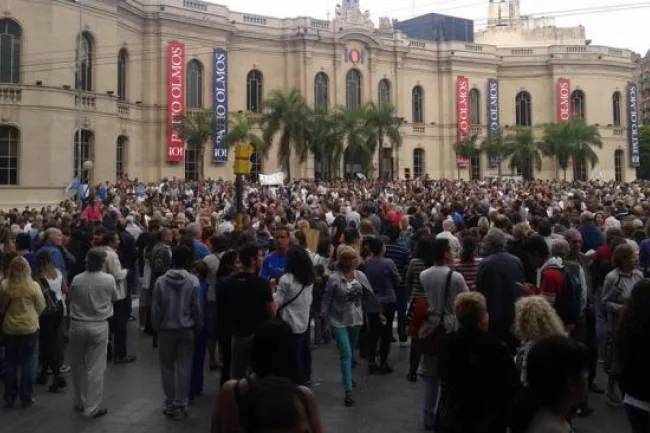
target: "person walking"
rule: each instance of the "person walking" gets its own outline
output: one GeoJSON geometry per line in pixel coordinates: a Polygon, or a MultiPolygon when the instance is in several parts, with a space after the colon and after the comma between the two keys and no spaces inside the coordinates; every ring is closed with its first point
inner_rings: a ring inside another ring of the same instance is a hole
{"type": "Polygon", "coordinates": [[[192,365],[194,350],[195,334],[202,321],[198,278],[188,272],[194,261],[194,252],[186,246],[179,246],[172,251],[172,268],[156,281],[152,298],[152,327],[158,332],[160,365],[162,382],[165,398],[163,414],[176,420],[182,420],[188,417],[187,407],[190,389],[192,365]]]}
{"type": "Polygon", "coordinates": [[[231,333],[231,364],[230,379],[241,379],[246,375],[249,369],[253,336],[256,330],[267,320],[275,316],[271,287],[269,280],[258,275],[262,265],[262,258],[260,248],[254,243],[243,246],[239,252],[239,257],[242,267],[242,271],[227,279],[219,290],[218,305],[220,320],[231,333]]]}
{"type": "MultiPolygon", "coordinates": [[[[434,239],[432,251],[433,266],[420,273],[421,283],[426,294],[430,312],[440,320],[438,326],[442,326],[446,334],[455,330],[456,324],[454,313],[454,300],[459,293],[467,292],[468,288],[461,274],[451,268],[454,258],[449,239],[434,239]]],[[[440,382],[437,365],[437,356],[424,354],[420,366],[420,373],[423,379],[424,396],[422,410],[424,429],[433,430],[435,423],[440,382]]]]}
{"type": "Polygon", "coordinates": [[[396,310],[396,292],[401,282],[399,271],[393,261],[384,257],[385,247],[381,239],[375,237],[368,239],[368,245],[371,256],[364,263],[363,270],[381,306],[379,312],[368,313],[368,320],[370,329],[368,341],[368,374],[389,374],[394,371],[388,364],[392,335],[392,328],[396,310]],[[376,357],[378,342],[380,346],[380,364],[376,365],[376,357]]]}
{"type": "Polygon", "coordinates": [[[26,259],[19,257],[15,257],[9,263],[5,278],[0,288],[0,305],[5,312],[2,328],[6,353],[5,380],[5,388],[4,392],[5,408],[13,408],[17,398],[20,398],[23,408],[29,407],[34,404],[33,395],[34,368],[36,364],[35,360],[38,342],[39,316],[45,308],[45,301],[40,287],[31,277],[31,270],[26,259]],[[17,380],[20,374],[20,382],[17,380]]]}
{"type": "Polygon", "coordinates": [[[106,415],[108,409],[100,408],[103,396],[104,374],[106,367],[109,330],[108,320],[113,314],[113,303],[119,298],[115,280],[112,276],[102,271],[107,252],[101,248],[93,248],[88,253],[86,259],[86,271],[76,276],[71,282],[69,295],[70,305],[70,361],[72,369],[74,409],[88,417],[97,418],[106,415]]]}
{"type": "Polygon", "coordinates": [[[46,307],[39,319],[40,324],[39,343],[41,370],[38,376],[37,382],[43,385],[47,383],[47,372],[49,368],[52,372],[53,378],[49,391],[54,392],[67,386],[65,379],[61,375],[61,368],[63,363],[65,346],[64,337],[64,310],[63,293],[68,291],[61,272],[53,266],[50,255],[46,252],[40,252],[36,257],[36,267],[37,271],[34,275],[34,279],[40,284],[46,303],[46,307]]]}
{"type": "Polygon", "coordinates": [[[115,364],[122,364],[134,362],[137,358],[133,355],[127,355],[127,324],[130,312],[130,297],[127,297],[127,282],[128,270],[122,267],[117,251],[120,243],[120,237],[114,232],[108,232],[102,235],[101,244],[106,253],[106,257],[103,270],[114,277],[118,294],[113,310],[113,315],[109,323],[111,338],[111,343],[109,347],[109,356],[115,364]]]}
{"type": "Polygon", "coordinates": [[[628,418],[633,433],[646,433],[650,431],[650,375],[648,367],[650,363],[650,348],[646,342],[650,341],[650,280],[644,279],[635,285],[622,311],[616,338],[617,353],[621,363],[620,385],[624,394],[623,402],[628,418]]]}
{"type": "Polygon", "coordinates": [[[323,298],[321,314],[329,318],[332,330],[340,355],[341,370],[345,395],[344,402],[345,406],[349,407],[355,404],[352,394],[353,381],[352,376],[353,352],[356,345],[363,320],[364,311],[370,303],[371,308],[379,308],[379,304],[367,278],[363,272],[356,270],[359,263],[359,256],[354,248],[347,246],[342,246],[338,252],[338,270],[330,276],[323,298]],[[364,297],[366,301],[364,306],[364,297]]]}
{"type": "Polygon", "coordinates": [[[310,310],[313,298],[313,288],[315,273],[311,259],[306,251],[300,247],[291,247],[287,253],[287,259],[286,272],[280,279],[277,290],[274,295],[274,300],[277,307],[277,317],[289,324],[292,329],[292,342],[293,350],[296,360],[297,369],[295,383],[305,385],[311,383],[311,354],[309,328],[309,322],[310,310]]]}

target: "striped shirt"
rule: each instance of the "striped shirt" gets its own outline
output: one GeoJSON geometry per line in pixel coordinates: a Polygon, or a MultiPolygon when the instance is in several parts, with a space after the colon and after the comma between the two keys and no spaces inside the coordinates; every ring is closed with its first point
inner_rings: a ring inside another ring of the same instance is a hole
{"type": "Polygon", "coordinates": [[[475,257],[473,262],[467,263],[463,263],[458,259],[455,260],[454,265],[454,269],[461,274],[462,274],[468,287],[470,291],[476,291],[477,278],[479,266],[481,259],[475,257]]]}
{"type": "Polygon", "coordinates": [[[391,259],[395,264],[397,268],[400,275],[401,281],[405,282],[406,272],[410,259],[410,254],[409,250],[402,246],[396,243],[387,243],[385,246],[385,253],[384,257],[391,259]]]}
{"type": "Polygon", "coordinates": [[[410,261],[410,262],[407,268],[405,281],[407,292],[411,300],[418,298],[426,298],[426,293],[420,281],[420,273],[426,269],[425,263],[421,259],[415,258],[410,261]]]}

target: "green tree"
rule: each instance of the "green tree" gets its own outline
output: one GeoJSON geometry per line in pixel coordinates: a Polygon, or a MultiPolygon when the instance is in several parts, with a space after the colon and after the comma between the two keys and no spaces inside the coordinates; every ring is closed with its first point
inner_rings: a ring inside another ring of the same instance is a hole
{"type": "Polygon", "coordinates": [[[291,169],[290,165],[292,153],[295,153],[301,163],[305,161],[308,155],[309,147],[307,143],[309,118],[311,114],[300,92],[295,88],[286,93],[275,91],[271,92],[264,104],[264,109],[260,121],[262,129],[262,139],[267,146],[271,146],[275,135],[280,134],[278,153],[278,159],[289,180],[291,179],[291,169]]]}
{"type": "Polygon", "coordinates": [[[600,134],[597,127],[591,125],[587,125],[583,120],[573,120],[564,124],[569,142],[569,146],[571,150],[571,155],[574,161],[579,161],[588,162],[591,166],[593,170],[599,160],[598,156],[593,147],[602,148],[602,142],[600,134]]]}
{"type": "Polygon", "coordinates": [[[179,136],[187,142],[188,149],[197,150],[199,155],[199,175],[202,180],[204,177],[204,163],[205,143],[209,140],[216,134],[217,124],[213,111],[209,110],[201,110],[203,111],[190,112],[180,120],[175,129],[179,136]]]}
{"type": "Polygon", "coordinates": [[[248,143],[255,147],[256,153],[262,157],[266,158],[268,155],[269,146],[266,146],[264,142],[254,131],[257,124],[257,119],[255,114],[242,111],[230,114],[228,133],[224,139],[225,144],[230,147],[235,145],[238,143],[248,143]]]}
{"type": "MultiPolygon", "coordinates": [[[[478,136],[475,134],[469,136],[455,144],[455,151],[457,158],[460,158],[471,161],[475,157],[480,154],[480,149],[478,146],[478,136]]],[[[460,178],[460,168],[457,164],[458,178],[460,178]]]]}
{"type": "Polygon", "coordinates": [[[568,132],[567,123],[561,123],[557,124],[546,124],[544,127],[544,134],[542,143],[540,144],[542,152],[544,155],[555,159],[555,164],[556,178],[559,178],[559,169],[561,168],[564,173],[564,180],[567,181],[567,171],[573,151],[571,141],[568,132]]]}
{"type": "Polygon", "coordinates": [[[542,163],[542,156],[539,144],[535,140],[532,128],[517,128],[514,133],[506,137],[507,155],[510,159],[509,165],[512,171],[517,170],[522,171],[524,179],[529,180],[533,180],[533,167],[541,171],[542,163]]]}
{"type": "Polygon", "coordinates": [[[354,110],[341,109],[339,120],[343,130],[343,134],[346,144],[343,154],[345,159],[352,159],[357,156],[361,163],[365,167],[370,167],[372,158],[374,151],[371,147],[369,138],[370,133],[364,120],[364,107],[354,110]]]}
{"type": "Polygon", "coordinates": [[[343,143],[345,135],[345,132],[342,118],[343,114],[339,111],[332,112],[316,112],[311,115],[308,131],[309,144],[312,154],[314,155],[315,163],[320,165],[323,179],[330,180],[337,175],[344,149],[343,143]]]}
{"type": "Polygon", "coordinates": [[[639,178],[647,180],[650,179],[650,126],[642,126],[640,129],[640,166],[637,170],[637,174],[639,178]]]}
{"type": "Polygon", "coordinates": [[[502,162],[507,156],[508,149],[503,135],[503,131],[500,127],[498,130],[490,132],[488,134],[481,144],[481,151],[485,153],[489,161],[494,160],[498,161],[497,165],[498,175],[499,179],[502,175],[502,162]]]}
{"type": "Polygon", "coordinates": [[[378,177],[383,177],[382,154],[385,138],[389,141],[393,149],[399,149],[402,143],[402,137],[399,130],[404,120],[397,117],[393,106],[389,103],[377,105],[371,101],[363,107],[361,112],[362,120],[367,138],[367,149],[373,154],[376,152],[378,156],[378,177]]]}

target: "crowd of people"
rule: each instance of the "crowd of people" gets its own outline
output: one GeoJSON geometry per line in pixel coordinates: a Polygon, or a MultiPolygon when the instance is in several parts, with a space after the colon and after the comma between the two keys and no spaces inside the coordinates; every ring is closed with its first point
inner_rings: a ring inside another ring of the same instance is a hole
{"type": "Polygon", "coordinates": [[[355,378],[363,368],[370,375],[405,374],[405,380],[422,383],[422,426],[427,430],[452,433],[493,432],[533,433],[570,432],[572,418],[592,415],[589,393],[605,394],[608,405],[624,408],[633,433],[650,432],[650,279],[650,183],[617,184],[604,182],[514,181],[299,181],[279,186],[244,185],[242,215],[238,215],[234,184],[223,181],[185,182],[171,179],[149,184],[126,179],[96,186],[84,202],[66,201],[54,206],[0,211],[1,272],[0,309],[5,408],[33,406],[34,384],[48,384],[50,393],[67,388],[66,375],[71,372],[75,411],[94,419],[108,413],[101,401],[106,363],[136,363],[127,343],[133,332],[148,333],[160,359],[164,415],[177,421],[187,418],[189,404],[204,392],[204,371],[220,369],[221,379],[212,422],[212,432],[323,432],[316,396],[312,391],[312,350],[333,341],[338,351],[343,405],[355,406],[355,378]],[[399,347],[409,349],[409,370],[395,373],[391,353],[399,347]],[[139,330],[127,324],[137,319],[139,330]]]}

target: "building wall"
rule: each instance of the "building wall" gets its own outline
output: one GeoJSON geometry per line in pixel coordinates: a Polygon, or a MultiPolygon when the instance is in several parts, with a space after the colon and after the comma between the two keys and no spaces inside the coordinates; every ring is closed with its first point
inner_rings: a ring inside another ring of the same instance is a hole
{"type": "MultiPolygon", "coordinates": [[[[611,126],[611,94],[618,89],[624,96],[626,83],[632,79],[634,67],[629,50],[579,45],[512,48],[489,45],[409,40],[402,32],[372,29],[363,15],[348,14],[345,21],[324,22],[307,18],[281,19],[237,13],[218,5],[189,2],[201,8],[187,8],[183,0],[82,0],[77,3],[61,0],[0,0],[0,7],[6,16],[22,26],[21,83],[0,85],[0,123],[15,125],[21,130],[19,185],[0,186],[0,203],[39,203],[60,199],[73,173],[74,133],[80,127],[94,132],[94,155],[93,181],[115,180],[116,145],[119,135],[128,137],[126,173],[149,182],[164,177],[184,177],[184,163],[166,163],[166,98],[167,92],[166,49],[169,41],[177,40],[186,44],[186,62],[196,58],[203,66],[203,107],[211,107],[212,49],[219,47],[229,50],[229,95],[230,111],[246,110],[246,75],[254,68],[264,73],[264,94],[298,88],[311,105],[314,101],[314,78],[319,71],[329,76],[330,107],[346,105],[346,73],[354,67],[362,74],[362,102],[377,101],[379,80],[390,80],[392,101],[406,122],[402,130],[404,143],[395,153],[394,172],[403,179],[407,169],[413,174],[413,152],[417,147],[425,150],[425,171],[431,178],[456,177],[458,173],[453,148],[457,136],[455,84],[457,75],[468,76],[471,86],[481,91],[481,124],[487,124],[486,93],[488,78],[500,79],[501,123],[507,131],[515,129],[514,97],[521,89],[532,93],[534,130],[540,135],[542,124],[555,121],[555,83],[559,77],[571,79],[572,87],[584,90],[587,97],[587,121],[600,127],[604,143],[599,166],[589,173],[614,178],[613,157],[615,149],[627,150],[626,131],[611,126]],[[82,30],[90,33],[95,41],[94,91],[80,95],[74,89],[76,37],[82,30]],[[121,48],[128,50],[127,99],[121,102],[107,92],[117,92],[117,55],[121,48]],[[424,123],[412,124],[412,90],[417,84],[424,89],[424,123]],[[355,65],[342,59],[345,48],[365,50],[365,63],[355,65]]],[[[232,156],[227,164],[213,165],[205,151],[205,177],[232,179],[232,156]]],[[[293,177],[313,177],[313,158],[302,164],[292,160],[293,177]]],[[[266,174],[279,170],[275,145],[264,164],[266,174]]],[[[554,162],[545,161],[540,177],[555,177],[554,162]]],[[[482,161],[482,175],[497,174],[482,161]]],[[[634,170],[627,168],[627,154],[625,179],[634,179],[634,170]]],[[[474,126],[474,132],[485,135],[485,126],[474,126]]],[[[622,110],[623,129],[627,123],[624,99],[622,110]]],[[[467,179],[469,171],[464,168],[459,174],[467,179]]]]}

